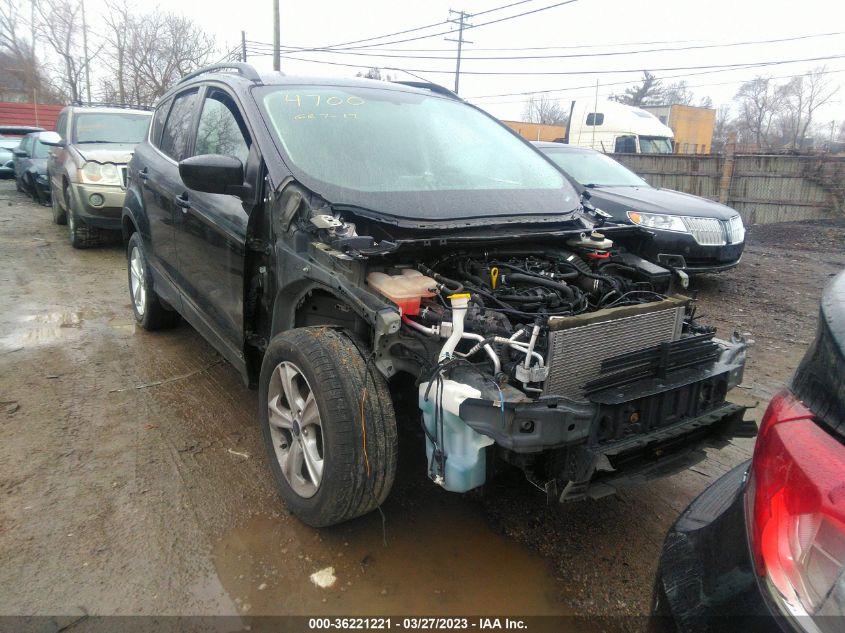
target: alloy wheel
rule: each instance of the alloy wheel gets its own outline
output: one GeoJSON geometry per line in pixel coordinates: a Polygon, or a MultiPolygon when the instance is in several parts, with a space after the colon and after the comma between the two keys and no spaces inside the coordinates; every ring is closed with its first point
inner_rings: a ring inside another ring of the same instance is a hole
{"type": "Polygon", "coordinates": [[[268,407],[270,432],[276,457],[282,473],[293,491],[302,498],[309,498],[315,495],[321,483],[324,465],[324,453],[322,423],[313,390],[300,369],[291,362],[283,361],[276,367],[270,379],[268,391],[268,407]]]}
{"type": "MultiPolygon", "coordinates": [[[[145,272],[141,253],[137,247],[133,247],[130,254],[130,288],[134,305],[139,316],[143,316],[146,308],[146,289],[144,284],[145,278],[145,272]]],[[[69,222],[73,221],[69,219],[69,222]]]]}

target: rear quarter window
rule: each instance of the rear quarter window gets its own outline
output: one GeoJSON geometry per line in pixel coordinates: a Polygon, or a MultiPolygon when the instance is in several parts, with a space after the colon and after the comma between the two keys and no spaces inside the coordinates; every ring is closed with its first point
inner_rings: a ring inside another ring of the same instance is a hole
{"type": "Polygon", "coordinates": [[[188,149],[188,144],[191,132],[197,96],[197,89],[179,95],[175,97],[162,132],[160,145],[159,147],[162,152],[177,162],[186,157],[188,149]]]}
{"type": "Polygon", "coordinates": [[[159,104],[155,111],[151,124],[150,135],[150,141],[154,147],[159,147],[164,126],[172,102],[172,98],[167,100],[159,104]]]}

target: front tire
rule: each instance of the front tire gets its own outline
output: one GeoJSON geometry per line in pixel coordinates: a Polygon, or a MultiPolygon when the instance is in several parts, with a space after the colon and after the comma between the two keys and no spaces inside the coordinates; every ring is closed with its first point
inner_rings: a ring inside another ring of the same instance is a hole
{"type": "Polygon", "coordinates": [[[74,208],[68,192],[66,190],[65,195],[67,206],[67,221],[69,232],[69,240],[72,247],[76,249],[85,249],[98,246],[102,243],[102,236],[100,230],[87,224],[80,219],[74,208]]]}
{"type": "Polygon", "coordinates": [[[386,499],[394,480],[398,448],[395,416],[386,382],[346,333],[332,328],[296,328],[276,336],[269,345],[262,364],[259,387],[260,420],[270,465],[282,498],[289,510],[303,522],[313,527],[325,527],[355,518],[373,510],[386,499]]]}
{"type": "Polygon", "coordinates": [[[127,248],[128,280],[130,297],[136,322],[142,327],[149,331],[171,327],[177,324],[180,319],[179,314],[174,311],[166,309],[153,288],[152,278],[140,234],[136,232],[130,238],[127,248]]]}

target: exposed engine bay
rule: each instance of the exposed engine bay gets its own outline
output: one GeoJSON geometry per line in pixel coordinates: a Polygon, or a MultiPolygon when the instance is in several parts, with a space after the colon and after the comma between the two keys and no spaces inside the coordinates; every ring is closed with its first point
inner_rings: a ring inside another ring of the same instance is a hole
{"type": "Polygon", "coordinates": [[[431,257],[427,262],[397,260],[387,267],[370,266],[366,280],[371,288],[400,307],[403,329],[386,347],[396,367],[419,377],[419,408],[423,411],[430,477],[448,490],[463,492],[485,483],[487,446],[498,445],[501,458],[521,466],[537,486],[562,499],[578,498],[596,489],[586,483],[599,471],[616,472],[612,457],[587,446],[620,445],[684,418],[721,407],[719,416],[741,421],[743,408],[724,402],[725,393],[741,380],[745,344],[740,340],[716,341],[713,329],[696,323],[694,300],[677,293],[687,285],[687,276],[660,267],[620,248],[600,232],[584,232],[571,237],[557,249],[544,246],[532,253],[515,247],[456,250],[431,257]],[[664,411],[665,392],[672,392],[675,411],[664,411]],[[689,389],[690,371],[699,381],[697,389],[689,389]],[[578,455],[568,448],[577,443],[586,451],[578,455]],[[672,379],[683,375],[673,392],[672,379]]]}
{"type": "Polygon", "coordinates": [[[685,295],[690,280],[683,271],[665,268],[632,253],[615,240],[631,235],[631,229],[580,216],[566,230],[532,236],[513,231],[513,240],[486,240],[459,233],[457,238],[422,238],[365,220],[357,226],[377,237],[359,236],[355,225],[335,216],[317,215],[309,222],[321,236],[321,252],[344,265],[333,264],[357,285],[363,280],[368,291],[386,301],[395,319],[377,323],[373,337],[373,364],[388,378],[404,373],[415,380],[425,439],[429,478],[449,491],[465,492],[483,485],[497,463],[505,462],[523,469],[529,481],[555,500],[566,501],[609,494],[624,480],[653,478],[681,470],[703,458],[702,444],[716,445],[735,435],[753,436],[757,427],[743,421],[744,407],[726,401],[727,392],[742,381],[746,344],[737,334],[729,340],[716,339],[714,329],[696,321],[695,299],[685,295]]]}

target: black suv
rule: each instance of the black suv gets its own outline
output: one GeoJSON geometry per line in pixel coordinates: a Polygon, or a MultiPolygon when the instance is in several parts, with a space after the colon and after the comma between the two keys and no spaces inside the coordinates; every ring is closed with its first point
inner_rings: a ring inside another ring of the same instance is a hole
{"type": "Polygon", "coordinates": [[[277,73],[259,76],[250,65],[211,66],[184,77],[158,104],[146,139],[131,158],[122,222],[128,257],[130,291],[137,321],[148,330],[176,323],[179,314],[203,334],[260,394],[260,420],[272,469],[287,506],[308,525],[325,526],[363,514],[383,502],[391,487],[397,462],[396,403],[412,409],[404,418],[421,420],[430,479],[447,490],[461,493],[483,485],[497,464],[515,465],[551,499],[568,501],[611,493],[622,479],[645,479],[674,471],[700,459],[702,445],[756,430],[742,422],[744,408],[725,401],[726,392],[741,381],[746,347],[742,339],[721,340],[695,319],[694,302],[675,291],[682,278],[619,247],[642,232],[638,227],[602,225],[602,219],[585,212],[578,193],[546,157],[494,119],[436,84],[293,78],[277,73]]]}

